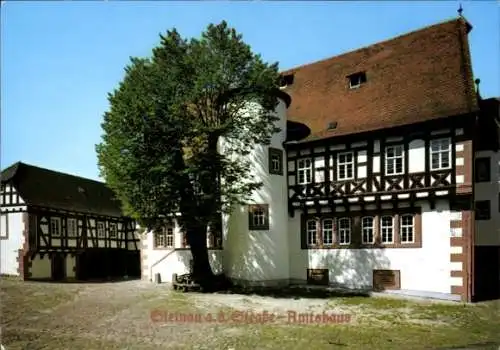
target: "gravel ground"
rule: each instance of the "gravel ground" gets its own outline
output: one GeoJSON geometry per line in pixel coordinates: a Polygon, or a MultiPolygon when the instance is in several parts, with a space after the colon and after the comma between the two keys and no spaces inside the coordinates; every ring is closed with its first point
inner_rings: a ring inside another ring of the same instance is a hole
{"type": "MultiPolygon", "coordinates": [[[[217,349],[257,349],[281,348],[274,338],[279,337],[283,343],[289,342],[289,348],[298,348],[301,338],[304,346],[317,339],[319,348],[336,348],[334,341],[326,338],[325,332],[314,334],[310,325],[287,325],[289,312],[321,314],[350,314],[349,323],[343,325],[346,339],[352,339],[348,332],[358,332],[360,324],[383,329],[404,322],[408,330],[425,330],[437,327],[448,330],[449,317],[463,317],[466,313],[456,304],[407,301],[395,299],[367,298],[277,298],[266,296],[230,294],[205,294],[173,292],[167,284],[157,285],[148,282],[130,281],[112,283],[78,284],[24,282],[3,278],[0,283],[2,342],[6,350],[19,349],[217,349]],[[197,315],[203,318],[202,322],[167,321],[167,312],[181,317],[188,315],[197,315]],[[264,312],[275,315],[275,320],[261,319],[264,312]],[[224,320],[217,319],[222,313],[224,320]],[[270,343],[263,343],[267,337],[270,343]]],[[[481,311],[479,322],[490,322],[489,317],[495,318],[498,314],[491,314],[491,307],[481,311]]],[[[361,339],[359,343],[352,343],[352,348],[364,347],[373,341],[361,339]]],[[[476,335],[474,339],[486,340],[490,335],[476,335]]],[[[316,325],[315,332],[321,331],[316,325]]],[[[405,341],[403,333],[400,341],[405,341]]],[[[345,337],[339,333],[338,338],[345,337]]]]}

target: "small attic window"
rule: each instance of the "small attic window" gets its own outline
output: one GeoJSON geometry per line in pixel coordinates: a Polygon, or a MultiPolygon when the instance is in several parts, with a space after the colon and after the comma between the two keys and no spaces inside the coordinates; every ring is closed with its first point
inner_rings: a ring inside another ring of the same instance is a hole
{"type": "Polygon", "coordinates": [[[292,85],[294,80],[294,75],[292,74],[286,74],[288,75],[283,76],[281,80],[280,87],[283,88],[292,85]]]}
{"type": "Polygon", "coordinates": [[[327,130],[333,130],[337,128],[337,122],[329,122],[327,126],[327,130]]]}
{"type": "Polygon", "coordinates": [[[351,89],[360,87],[362,85],[360,84],[366,83],[366,73],[364,72],[358,72],[347,77],[349,80],[349,86],[351,89]]]}

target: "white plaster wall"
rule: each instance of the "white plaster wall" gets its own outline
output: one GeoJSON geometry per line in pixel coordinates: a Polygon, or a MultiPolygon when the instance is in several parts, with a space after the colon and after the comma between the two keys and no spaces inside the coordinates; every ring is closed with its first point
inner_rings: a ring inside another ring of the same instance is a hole
{"type": "MultiPolygon", "coordinates": [[[[147,275],[150,280],[154,280],[155,273],[160,273],[161,282],[171,282],[173,273],[182,274],[189,273],[189,264],[192,257],[191,253],[189,249],[153,249],[154,237],[153,232],[149,232],[142,238],[142,244],[147,247],[141,250],[142,257],[147,257],[143,260],[142,271],[142,275],[147,275]]],[[[222,272],[222,250],[209,250],[209,259],[213,272],[217,274],[222,272]]],[[[182,235],[179,228],[176,224],[174,228],[174,242],[178,248],[181,244],[182,235]]]]}
{"type": "Polygon", "coordinates": [[[410,142],[408,151],[409,153],[408,157],[409,165],[409,173],[414,173],[425,172],[425,156],[426,152],[425,145],[425,141],[418,139],[410,142]]]}
{"type": "Polygon", "coordinates": [[[499,206],[500,180],[500,152],[486,151],[480,151],[476,153],[476,157],[489,157],[491,173],[490,175],[491,181],[490,183],[485,182],[475,183],[475,200],[490,200],[490,204],[491,220],[476,220],[476,230],[475,245],[500,245],[500,210],[499,206]]]}
{"type": "Polygon", "coordinates": [[[31,274],[31,278],[37,279],[40,278],[50,278],[51,276],[51,267],[52,267],[50,258],[49,258],[48,254],[45,254],[42,259],[38,253],[31,262],[32,262],[32,266],[30,270],[31,274]]]}
{"type": "MultiPolygon", "coordinates": [[[[171,282],[173,273],[183,274],[189,273],[189,262],[192,258],[190,250],[186,249],[184,250],[172,250],[168,251],[162,250],[153,250],[149,252],[151,261],[156,263],[156,265],[150,268],[151,274],[149,278],[153,280],[156,273],[160,273],[161,282],[171,282]]],[[[213,272],[217,274],[222,272],[222,262],[221,264],[222,251],[218,250],[209,250],[209,259],[213,272]]]]}
{"type": "Polygon", "coordinates": [[[17,260],[18,256],[18,250],[23,248],[24,240],[23,231],[24,227],[23,216],[24,213],[19,212],[13,213],[1,212],[2,218],[0,223],[2,232],[4,230],[4,226],[7,222],[8,239],[0,239],[0,255],[1,261],[0,266],[1,270],[1,274],[12,275],[18,276],[19,274],[18,270],[19,264],[17,260]]]}
{"type": "Polygon", "coordinates": [[[269,204],[269,231],[249,231],[248,226],[248,206],[236,206],[230,216],[225,216],[223,220],[224,272],[231,278],[244,280],[253,282],[289,279],[289,251],[287,226],[288,220],[287,206],[288,200],[286,170],[286,154],[283,147],[283,143],[286,138],[286,104],[281,100],[276,109],[279,120],[276,125],[282,130],[271,137],[271,147],[283,150],[283,161],[284,175],[270,175],[268,167],[268,146],[257,145],[249,156],[255,166],[252,170],[253,178],[263,183],[262,187],[253,193],[249,204],[269,204]]]}
{"type": "Polygon", "coordinates": [[[75,278],[76,276],[74,269],[76,265],[76,257],[74,257],[69,254],[66,257],[66,277],[71,278],[75,278]]]}
{"type": "Polygon", "coordinates": [[[300,239],[300,214],[297,210],[295,217],[289,219],[290,245],[290,274],[292,279],[305,281],[307,277],[307,268],[329,268],[330,283],[343,285],[353,288],[372,287],[372,269],[388,269],[401,270],[401,289],[406,290],[445,293],[450,293],[450,287],[452,280],[450,276],[451,267],[450,258],[450,214],[448,201],[439,201],[436,206],[436,210],[432,211],[426,202],[417,203],[422,209],[422,248],[354,249],[332,249],[302,250],[300,239]]]}

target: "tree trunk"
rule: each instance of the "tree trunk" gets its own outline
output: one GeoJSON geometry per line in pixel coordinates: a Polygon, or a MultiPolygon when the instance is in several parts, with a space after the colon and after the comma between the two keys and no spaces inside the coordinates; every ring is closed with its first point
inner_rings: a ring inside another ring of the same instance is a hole
{"type": "Polygon", "coordinates": [[[192,270],[192,276],[195,282],[201,285],[202,289],[207,291],[211,290],[214,282],[214,274],[211,267],[208,254],[207,241],[207,226],[203,226],[199,227],[187,228],[187,241],[190,246],[193,261],[192,270]]]}

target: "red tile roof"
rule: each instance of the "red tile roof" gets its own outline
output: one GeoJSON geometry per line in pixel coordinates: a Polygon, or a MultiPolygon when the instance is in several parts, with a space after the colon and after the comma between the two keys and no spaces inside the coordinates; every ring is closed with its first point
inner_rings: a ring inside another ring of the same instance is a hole
{"type": "Polygon", "coordinates": [[[418,30],[386,41],[335,57],[287,70],[282,75],[294,74],[293,83],[283,90],[293,98],[288,111],[288,120],[305,123],[311,130],[311,134],[305,141],[410,124],[444,117],[460,115],[476,111],[478,107],[473,78],[467,35],[471,27],[462,17],[418,30]],[[362,71],[366,72],[367,81],[358,88],[350,90],[347,76],[362,71]],[[335,130],[327,131],[329,122],[337,122],[335,130]]]}

